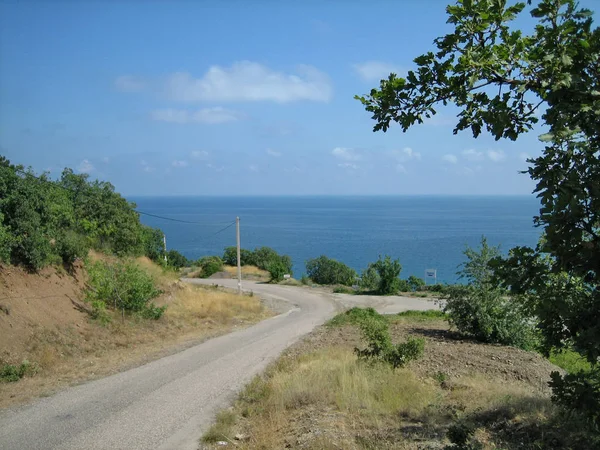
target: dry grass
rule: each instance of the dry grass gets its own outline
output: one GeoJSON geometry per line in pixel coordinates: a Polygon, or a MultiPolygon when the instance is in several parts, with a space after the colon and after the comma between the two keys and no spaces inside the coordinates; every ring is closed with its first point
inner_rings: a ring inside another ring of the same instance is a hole
{"type": "Polygon", "coordinates": [[[176,292],[169,303],[165,314],[167,319],[175,323],[192,323],[198,320],[209,319],[216,323],[228,323],[234,320],[242,321],[247,320],[253,320],[269,315],[258,298],[250,295],[238,295],[231,292],[218,290],[211,287],[194,286],[178,282],[176,292]]]}
{"type": "MultiPolygon", "coordinates": [[[[258,268],[259,267],[249,265],[245,265],[241,267],[242,274],[242,278],[251,280],[266,281],[270,280],[270,276],[269,272],[258,268]]],[[[230,274],[233,277],[237,277],[237,267],[225,265],[223,270],[230,274]]]]}
{"type": "MultiPolygon", "coordinates": [[[[247,326],[273,314],[262,305],[258,297],[247,295],[242,296],[208,287],[188,285],[177,280],[177,273],[166,271],[143,257],[136,262],[150,273],[164,292],[155,303],[168,306],[161,320],[142,319],[134,315],[126,316],[124,321],[118,313],[111,313],[112,321],[104,326],[97,322],[89,319],[86,313],[74,310],[73,305],[67,297],[55,299],[55,309],[63,308],[64,312],[56,317],[68,318],[59,323],[48,320],[42,323],[31,315],[28,309],[20,312],[14,307],[10,317],[16,327],[23,327],[19,335],[23,342],[10,353],[10,363],[19,363],[24,360],[30,361],[41,369],[34,377],[27,377],[15,383],[0,383],[0,407],[22,402],[32,397],[48,394],[64,386],[84,380],[100,377],[144,363],[237,328],[247,326]]],[[[95,260],[107,258],[100,255],[92,255],[95,260]]],[[[36,311],[35,305],[31,304],[31,311],[36,311]]],[[[67,283],[68,279],[63,277],[63,282],[67,283]]]]}
{"type": "MultiPolygon", "coordinates": [[[[326,345],[340,328],[326,327],[315,334],[324,346],[312,338],[290,350],[268,369],[264,375],[257,377],[243,390],[234,406],[217,417],[216,423],[203,437],[203,448],[217,448],[215,441],[235,442],[236,448],[265,450],[287,448],[318,449],[409,449],[442,448],[449,444],[447,434],[449,429],[465,430],[468,436],[468,448],[497,449],[538,448],[564,448],[581,449],[590,448],[590,434],[578,420],[564,418],[551,402],[548,393],[524,380],[508,380],[488,371],[474,372],[449,378],[441,372],[425,374],[417,368],[418,362],[401,369],[394,370],[383,364],[367,364],[357,359],[350,344],[326,345]]],[[[407,314],[401,318],[403,322],[413,321],[416,327],[424,323],[407,314]]],[[[469,361],[469,352],[463,352],[464,364],[469,361]]]]}

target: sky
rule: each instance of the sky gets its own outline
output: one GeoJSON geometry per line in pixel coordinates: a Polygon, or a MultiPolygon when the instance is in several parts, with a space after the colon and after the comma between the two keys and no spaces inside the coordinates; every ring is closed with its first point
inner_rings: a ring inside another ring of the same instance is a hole
{"type": "MultiPolygon", "coordinates": [[[[413,67],[412,59],[431,49],[433,39],[450,31],[445,12],[447,1],[333,0],[327,2],[275,0],[173,1],[61,1],[44,2],[0,1],[0,153],[12,161],[58,177],[64,166],[114,184],[124,195],[437,195],[530,195],[534,182],[518,172],[527,168],[526,158],[540,154],[539,128],[513,142],[484,135],[474,140],[469,132],[452,133],[456,112],[450,108],[405,133],[395,125],[387,133],[371,131],[375,123],[353,95],[367,93],[392,71],[401,75],[413,67]]],[[[598,10],[600,0],[586,0],[580,5],[598,10]]],[[[527,17],[518,26],[531,27],[527,17]]]]}

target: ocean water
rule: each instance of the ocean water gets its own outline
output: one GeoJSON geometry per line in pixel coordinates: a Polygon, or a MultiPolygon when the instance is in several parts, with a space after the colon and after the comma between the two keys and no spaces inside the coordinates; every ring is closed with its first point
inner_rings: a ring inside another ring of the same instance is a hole
{"type": "Polygon", "coordinates": [[[466,246],[477,246],[483,234],[491,244],[500,245],[503,252],[517,245],[536,246],[541,230],[533,226],[533,216],[538,213],[539,203],[535,196],[479,197],[421,196],[335,197],[317,196],[312,197],[131,197],[140,211],[197,223],[191,224],[168,221],[144,215],[140,216],[144,224],[163,229],[167,237],[167,245],[194,259],[207,255],[222,255],[224,247],[236,245],[235,225],[218,232],[240,216],[242,247],[251,249],[261,246],[268,246],[293,258],[295,276],[300,277],[305,271],[306,260],[323,254],[339,260],[359,271],[383,254],[401,259],[403,278],[413,275],[424,277],[425,269],[437,269],[437,282],[455,282],[457,267],[464,259],[463,252],[466,246]]]}

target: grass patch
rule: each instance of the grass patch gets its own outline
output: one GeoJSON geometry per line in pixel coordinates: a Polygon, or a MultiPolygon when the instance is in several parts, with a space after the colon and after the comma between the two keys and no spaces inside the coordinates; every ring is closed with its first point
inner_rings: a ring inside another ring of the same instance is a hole
{"type": "Polygon", "coordinates": [[[439,310],[433,309],[429,310],[410,310],[401,312],[397,314],[385,316],[392,322],[400,320],[408,320],[418,322],[423,322],[435,320],[444,320],[447,318],[446,314],[439,310]]]}
{"type": "Polygon", "coordinates": [[[0,382],[15,382],[28,375],[34,375],[37,371],[37,367],[33,364],[26,360],[19,365],[7,364],[3,364],[0,370],[0,382]]]}
{"type": "MultiPolygon", "coordinates": [[[[249,265],[245,265],[241,267],[242,278],[245,279],[255,280],[262,281],[270,281],[271,277],[268,271],[257,268],[259,267],[249,265]]],[[[223,270],[227,272],[231,277],[236,278],[237,276],[237,266],[232,266],[224,265],[223,270]]]]}
{"type": "Polygon", "coordinates": [[[203,442],[233,441],[238,433],[248,437],[248,441],[236,443],[236,448],[253,449],[307,448],[312,449],[344,448],[351,449],[373,449],[442,448],[450,438],[453,443],[463,442],[463,447],[446,448],[561,448],[586,449],[598,443],[583,426],[572,419],[564,417],[547,396],[533,392],[530,386],[517,382],[506,382],[476,374],[452,381],[449,387],[447,380],[421,379],[408,368],[394,369],[384,364],[366,364],[357,359],[350,349],[341,347],[327,347],[317,351],[281,358],[267,370],[265,375],[256,377],[242,391],[234,407],[219,415],[215,424],[203,437],[203,442]]]}
{"type": "Polygon", "coordinates": [[[364,308],[355,307],[335,316],[325,324],[329,327],[337,327],[347,325],[357,325],[367,320],[372,319],[385,320],[385,317],[372,308],[364,308]]]}
{"type": "Polygon", "coordinates": [[[333,293],[350,294],[352,295],[357,294],[357,291],[351,287],[342,285],[338,285],[333,288],[333,293]]]}
{"type": "Polygon", "coordinates": [[[232,437],[232,430],[237,420],[236,414],[229,410],[222,410],[217,415],[215,422],[202,437],[202,441],[206,443],[216,443],[220,441],[230,441],[232,437]]]}
{"type": "Polygon", "coordinates": [[[587,372],[591,371],[591,364],[577,352],[569,349],[561,352],[553,351],[548,359],[554,364],[564,369],[569,373],[587,372]]]}

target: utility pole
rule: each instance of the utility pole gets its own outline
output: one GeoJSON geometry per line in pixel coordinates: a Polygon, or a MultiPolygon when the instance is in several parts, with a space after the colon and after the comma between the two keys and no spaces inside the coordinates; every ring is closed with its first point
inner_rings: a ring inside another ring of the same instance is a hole
{"type": "Polygon", "coordinates": [[[167,262],[167,253],[166,238],[166,234],[163,233],[163,237],[164,255],[164,260],[166,264],[167,262]]]}
{"type": "Polygon", "coordinates": [[[241,259],[240,236],[240,221],[239,217],[236,217],[236,224],[237,246],[237,266],[238,288],[238,294],[242,295],[241,294],[242,292],[241,277],[241,259]]]}

